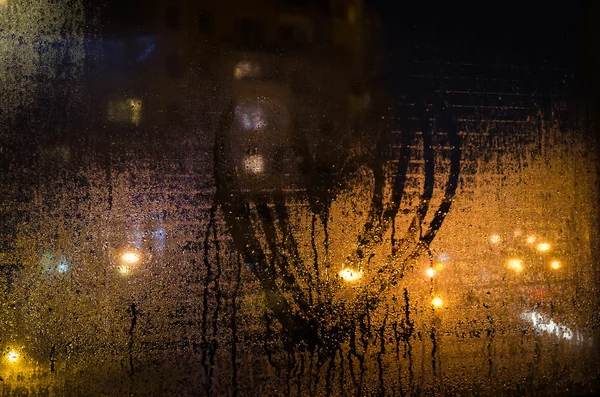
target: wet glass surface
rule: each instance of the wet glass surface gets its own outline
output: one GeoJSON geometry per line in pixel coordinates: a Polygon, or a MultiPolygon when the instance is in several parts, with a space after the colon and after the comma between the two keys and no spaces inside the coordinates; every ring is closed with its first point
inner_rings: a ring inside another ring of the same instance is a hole
{"type": "Polygon", "coordinates": [[[585,8],[577,7],[558,11],[526,6],[522,10],[420,5],[403,6],[384,1],[336,0],[224,1],[100,1],[0,0],[0,226],[0,391],[2,396],[217,396],[592,395],[599,391],[598,286],[599,213],[597,116],[585,88],[598,79],[585,74],[585,8]]]}

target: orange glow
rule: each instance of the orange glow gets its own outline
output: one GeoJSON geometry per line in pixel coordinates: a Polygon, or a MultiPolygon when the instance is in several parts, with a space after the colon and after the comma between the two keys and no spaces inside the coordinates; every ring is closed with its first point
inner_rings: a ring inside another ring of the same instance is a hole
{"type": "Polygon", "coordinates": [[[431,268],[428,268],[426,271],[427,276],[431,278],[433,278],[436,273],[435,269],[431,268]]]}
{"type": "Polygon", "coordinates": [[[522,272],[524,268],[523,263],[524,262],[520,259],[509,259],[507,263],[508,268],[518,273],[522,272]]]}
{"type": "Polygon", "coordinates": [[[444,268],[444,263],[440,262],[436,262],[438,263],[435,263],[435,270],[438,271],[442,271],[444,268]]]}
{"type": "Polygon", "coordinates": [[[558,270],[561,266],[561,262],[557,260],[553,260],[555,261],[552,261],[550,265],[552,269],[558,270]]]}
{"type": "Polygon", "coordinates": [[[362,278],[363,272],[361,271],[357,271],[349,268],[345,268],[339,272],[339,275],[344,281],[351,282],[355,281],[361,278],[362,278]]]}
{"type": "Polygon", "coordinates": [[[444,303],[442,299],[440,297],[436,297],[432,300],[432,304],[435,308],[439,308],[442,307],[443,303],[444,303]]]}
{"type": "Polygon", "coordinates": [[[527,241],[528,244],[534,244],[536,241],[536,237],[532,235],[531,235],[529,236],[528,236],[526,241],[527,241]]]}
{"type": "Polygon", "coordinates": [[[140,254],[134,251],[125,251],[121,256],[121,261],[126,264],[131,265],[135,264],[139,262],[141,258],[140,254]]]}
{"type": "Polygon", "coordinates": [[[490,237],[490,242],[494,244],[496,244],[500,242],[501,241],[501,237],[499,235],[495,234],[490,237]]]}
{"type": "Polygon", "coordinates": [[[543,243],[539,243],[536,248],[537,248],[537,250],[541,252],[545,252],[549,251],[551,247],[549,243],[545,243],[545,242],[543,243]]]}

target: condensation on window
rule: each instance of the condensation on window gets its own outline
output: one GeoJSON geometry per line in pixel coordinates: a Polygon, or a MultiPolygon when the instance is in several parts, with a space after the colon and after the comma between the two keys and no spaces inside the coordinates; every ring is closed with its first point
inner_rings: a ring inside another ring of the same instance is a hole
{"type": "Polygon", "coordinates": [[[0,392],[3,396],[104,395],[184,396],[505,395],[592,395],[598,392],[598,145],[588,99],[577,90],[583,78],[576,67],[542,56],[529,35],[516,35],[506,53],[488,43],[428,35],[427,19],[414,10],[414,23],[389,27],[393,8],[356,0],[241,2],[115,2],[27,0],[0,0],[0,290],[0,392]]]}

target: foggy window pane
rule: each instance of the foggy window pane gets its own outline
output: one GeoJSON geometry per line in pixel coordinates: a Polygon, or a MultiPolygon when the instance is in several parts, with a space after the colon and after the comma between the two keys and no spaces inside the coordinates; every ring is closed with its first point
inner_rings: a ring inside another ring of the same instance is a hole
{"type": "Polygon", "coordinates": [[[521,4],[518,10],[502,4],[461,5],[357,0],[192,1],[0,0],[0,396],[246,396],[597,395],[599,390],[599,172],[597,47],[594,5],[567,4],[558,9],[545,5],[521,4]]]}

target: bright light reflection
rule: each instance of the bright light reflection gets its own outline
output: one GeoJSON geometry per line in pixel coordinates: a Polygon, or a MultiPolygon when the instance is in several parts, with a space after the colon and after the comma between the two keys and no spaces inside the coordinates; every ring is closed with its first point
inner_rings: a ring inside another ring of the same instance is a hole
{"type": "Polygon", "coordinates": [[[339,272],[339,276],[345,281],[350,282],[355,281],[361,278],[362,278],[363,272],[361,271],[356,271],[347,267],[339,272]]]}
{"type": "Polygon", "coordinates": [[[436,271],[440,271],[444,269],[444,263],[440,262],[436,262],[438,263],[435,263],[435,269],[436,271]]]}
{"type": "Polygon", "coordinates": [[[500,236],[495,234],[490,237],[490,242],[494,244],[496,244],[500,242],[501,241],[501,237],[500,236]]]}
{"type": "Polygon", "coordinates": [[[137,252],[131,251],[125,251],[121,256],[121,260],[126,264],[135,264],[139,262],[140,260],[140,256],[137,252]]]}
{"type": "Polygon", "coordinates": [[[536,246],[537,250],[541,252],[546,252],[550,250],[550,244],[548,243],[541,243],[536,246]]]}
{"type": "Polygon", "coordinates": [[[264,160],[263,156],[259,155],[252,155],[244,158],[243,162],[244,166],[244,170],[249,173],[256,174],[260,174],[264,172],[264,160]]]}
{"type": "Polygon", "coordinates": [[[532,235],[528,236],[526,240],[528,244],[534,244],[536,240],[536,237],[532,235]]]}
{"type": "Polygon", "coordinates": [[[557,260],[553,260],[555,261],[552,261],[550,265],[552,269],[558,270],[561,266],[561,262],[557,260]]]}
{"type": "Polygon", "coordinates": [[[443,301],[440,297],[435,297],[432,301],[432,305],[437,308],[441,307],[442,306],[444,302],[443,301]]]}
{"type": "Polygon", "coordinates": [[[552,319],[548,319],[544,316],[534,311],[530,312],[524,312],[521,314],[521,318],[532,323],[533,327],[538,331],[547,333],[555,336],[560,339],[561,338],[568,340],[574,340],[579,343],[583,342],[584,339],[580,332],[576,331],[575,332],[570,328],[566,326],[555,323],[552,319]]]}
{"type": "Polygon", "coordinates": [[[520,273],[524,269],[523,265],[523,261],[520,259],[510,259],[509,261],[508,259],[507,265],[510,269],[518,273],[520,273]]]}
{"type": "Polygon", "coordinates": [[[19,355],[16,351],[12,350],[7,354],[7,360],[14,363],[15,362],[19,359],[20,356],[19,355]]]}
{"type": "Polygon", "coordinates": [[[426,271],[427,276],[431,278],[434,277],[435,273],[436,273],[435,269],[432,268],[428,268],[426,271]]]}

